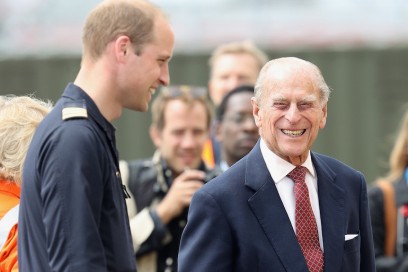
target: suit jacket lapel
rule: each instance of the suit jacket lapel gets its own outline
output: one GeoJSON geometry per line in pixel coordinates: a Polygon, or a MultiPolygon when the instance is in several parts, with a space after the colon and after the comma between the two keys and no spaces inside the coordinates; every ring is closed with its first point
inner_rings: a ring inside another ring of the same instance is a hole
{"type": "Polygon", "coordinates": [[[272,179],[262,156],[258,142],[255,148],[249,154],[247,158],[245,183],[254,190],[254,193],[248,200],[249,205],[260,224],[273,249],[281,261],[287,271],[307,271],[307,266],[291,224],[276,188],[274,181],[272,179]],[[303,260],[301,262],[293,260],[303,260]]]}
{"type": "Polygon", "coordinates": [[[336,175],[326,164],[320,157],[312,153],[312,159],[316,172],[318,180],[318,190],[320,214],[322,226],[323,241],[324,249],[324,259],[325,271],[337,271],[341,266],[344,247],[344,241],[345,237],[344,230],[345,219],[344,202],[344,190],[338,185],[342,182],[336,179],[336,175]]]}

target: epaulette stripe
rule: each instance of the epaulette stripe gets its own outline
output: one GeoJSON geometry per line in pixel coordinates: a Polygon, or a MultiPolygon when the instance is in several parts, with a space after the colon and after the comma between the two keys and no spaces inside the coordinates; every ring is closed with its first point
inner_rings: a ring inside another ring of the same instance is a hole
{"type": "Polygon", "coordinates": [[[65,120],[73,118],[87,118],[88,116],[87,111],[85,108],[77,107],[67,107],[62,110],[62,120],[65,120]]]}

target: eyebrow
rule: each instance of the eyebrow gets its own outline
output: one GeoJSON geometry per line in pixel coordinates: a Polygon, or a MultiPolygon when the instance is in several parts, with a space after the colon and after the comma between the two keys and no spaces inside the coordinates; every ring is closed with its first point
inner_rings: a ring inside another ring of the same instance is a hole
{"type": "Polygon", "coordinates": [[[299,102],[307,102],[309,103],[318,101],[318,100],[315,95],[309,95],[305,97],[299,102]]]}
{"type": "Polygon", "coordinates": [[[280,95],[273,95],[275,96],[271,96],[273,97],[271,98],[273,102],[287,101],[287,100],[284,96],[280,95]]]}
{"type": "Polygon", "coordinates": [[[158,59],[162,59],[166,60],[166,61],[171,59],[172,57],[172,55],[164,54],[163,55],[159,55],[158,58],[158,59]]]}
{"type": "MultiPolygon", "coordinates": [[[[297,102],[305,102],[309,103],[314,102],[318,100],[315,95],[309,95],[297,102]]],[[[275,95],[277,96],[272,97],[272,101],[274,102],[278,102],[287,101],[289,100],[283,96],[279,95],[275,95]]]]}

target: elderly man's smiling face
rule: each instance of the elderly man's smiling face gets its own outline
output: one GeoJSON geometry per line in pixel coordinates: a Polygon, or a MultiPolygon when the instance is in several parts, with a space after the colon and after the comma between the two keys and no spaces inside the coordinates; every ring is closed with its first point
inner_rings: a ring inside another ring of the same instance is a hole
{"type": "Polygon", "coordinates": [[[266,79],[262,87],[262,94],[259,101],[252,100],[254,116],[262,138],[264,139],[268,147],[277,155],[295,165],[299,165],[303,163],[307,157],[308,153],[318,134],[318,130],[325,127],[327,116],[327,103],[321,101],[320,91],[317,85],[317,80],[315,71],[308,66],[297,63],[293,63],[289,62],[275,68],[271,66],[267,73],[266,79]]]}

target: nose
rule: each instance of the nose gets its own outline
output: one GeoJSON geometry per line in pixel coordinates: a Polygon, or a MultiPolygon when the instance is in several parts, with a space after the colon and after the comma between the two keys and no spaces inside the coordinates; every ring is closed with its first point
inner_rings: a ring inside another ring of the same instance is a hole
{"type": "Polygon", "coordinates": [[[196,142],[194,135],[191,133],[185,133],[182,138],[181,145],[184,148],[193,148],[195,146],[196,142]]]}
{"type": "Polygon", "coordinates": [[[299,121],[301,117],[300,112],[296,104],[290,104],[290,106],[288,110],[285,115],[287,120],[291,123],[295,123],[299,121]]]}
{"type": "Polygon", "coordinates": [[[164,65],[162,66],[164,67],[162,67],[159,79],[161,85],[165,86],[169,85],[170,81],[170,77],[168,64],[164,65]]]}
{"type": "Polygon", "coordinates": [[[231,76],[228,80],[226,86],[229,92],[229,90],[231,90],[236,87],[240,85],[241,83],[238,77],[234,76],[231,76]]]}

